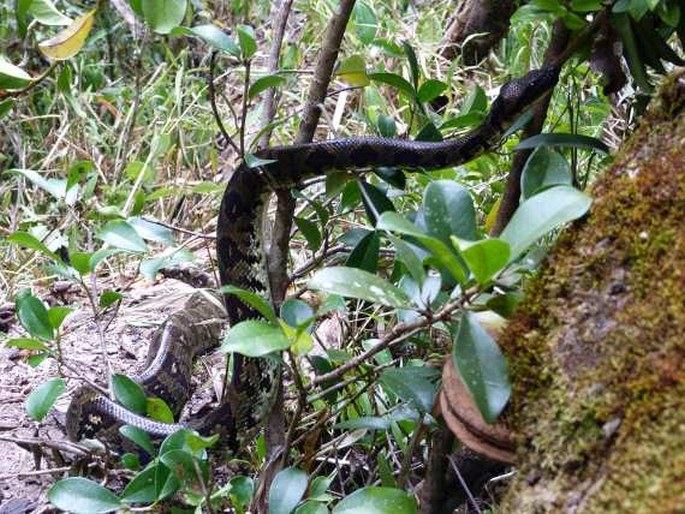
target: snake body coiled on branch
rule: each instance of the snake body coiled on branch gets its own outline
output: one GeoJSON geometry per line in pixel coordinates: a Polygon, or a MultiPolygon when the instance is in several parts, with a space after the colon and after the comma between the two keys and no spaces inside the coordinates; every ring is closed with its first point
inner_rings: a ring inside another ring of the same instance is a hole
{"type": "MultiPolygon", "coordinates": [[[[424,142],[372,137],[347,138],[297,145],[271,147],[257,151],[255,155],[268,163],[252,169],[243,163],[235,170],[227,185],[220,208],[217,229],[217,257],[222,285],[231,285],[253,292],[270,301],[265,252],[261,235],[262,212],[272,191],[296,187],[305,179],[334,170],[356,170],[361,173],[373,167],[394,166],[409,170],[428,170],[464,164],[495,146],[507,130],[524,110],[552,90],[558,80],[559,67],[545,67],[503,85],[488,114],[480,125],[458,139],[439,142],[424,142]]],[[[264,417],[272,404],[280,369],[272,359],[242,357],[236,353],[231,382],[227,396],[215,411],[191,424],[191,428],[207,434],[217,429],[234,445],[236,435],[258,424],[264,417]]],[[[199,329],[197,319],[184,318],[178,322],[170,321],[161,330],[163,343],[151,346],[143,381],[149,394],[162,397],[178,413],[187,399],[192,358],[218,339],[218,333],[199,329]]],[[[118,436],[118,427],[124,424],[137,426],[159,437],[172,433],[183,425],[160,423],[132,413],[84,385],[74,396],[67,414],[68,436],[76,440],[86,437],[114,441],[118,436]]],[[[258,312],[234,295],[225,295],[224,300],[230,325],[249,319],[261,318],[258,312]]],[[[200,320],[218,316],[218,312],[211,307],[197,314],[200,320]]],[[[194,313],[191,305],[181,317],[194,313]]]]}

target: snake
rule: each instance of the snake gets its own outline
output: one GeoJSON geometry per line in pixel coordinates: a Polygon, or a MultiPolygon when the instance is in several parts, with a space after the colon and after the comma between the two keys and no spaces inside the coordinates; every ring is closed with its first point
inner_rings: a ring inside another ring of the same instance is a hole
{"type": "MultiPolygon", "coordinates": [[[[437,169],[464,164],[496,146],[522,113],[554,88],[559,78],[560,66],[548,65],[505,83],[480,124],[459,138],[433,142],[377,137],[355,137],[264,148],[254,152],[258,166],[249,166],[245,160],[235,169],[228,182],[222,198],[217,225],[217,259],[221,284],[238,287],[271,301],[265,249],[261,231],[265,208],[272,192],[300,187],[304,180],[339,170],[350,170],[360,174],[377,167],[397,167],[410,172],[437,169]]],[[[230,447],[240,445],[240,436],[261,423],[272,406],[280,378],[280,367],[276,359],[247,357],[234,353],[232,374],[227,394],[210,413],[187,424],[158,422],[129,410],[87,385],[81,387],[72,398],[67,414],[67,433],[71,439],[96,438],[120,447],[119,427],[133,425],[160,439],[186,426],[204,434],[219,432],[230,447]]],[[[205,294],[192,297],[181,311],[172,314],[154,335],[144,370],[137,378],[148,394],[164,399],[178,415],[188,398],[193,358],[218,342],[224,317],[222,306],[205,294]]],[[[258,311],[235,294],[223,294],[223,302],[230,327],[247,320],[263,318],[258,311]]]]}

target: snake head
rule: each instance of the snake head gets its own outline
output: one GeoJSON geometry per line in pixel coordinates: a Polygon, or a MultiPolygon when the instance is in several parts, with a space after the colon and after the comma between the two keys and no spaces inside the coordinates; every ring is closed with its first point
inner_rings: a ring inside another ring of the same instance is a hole
{"type": "Polygon", "coordinates": [[[522,77],[510,81],[503,85],[497,98],[493,104],[492,113],[496,113],[504,119],[508,120],[513,116],[520,114],[528,107],[552,90],[557,83],[560,71],[560,66],[548,66],[543,68],[532,70],[522,77]]]}

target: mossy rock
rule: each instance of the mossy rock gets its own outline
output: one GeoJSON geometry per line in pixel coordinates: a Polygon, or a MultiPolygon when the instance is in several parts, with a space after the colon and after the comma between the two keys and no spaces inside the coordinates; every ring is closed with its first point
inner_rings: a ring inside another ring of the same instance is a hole
{"type": "Polygon", "coordinates": [[[514,391],[507,415],[507,425],[519,434],[519,472],[497,512],[515,513],[560,512],[587,513],[685,513],[685,72],[672,75],[613,165],[593,187],[595,202],[588,217],[570,228],[553,249],[545,266],[529,286],[526,298],[500,341],[509,359],[514,391]]]}

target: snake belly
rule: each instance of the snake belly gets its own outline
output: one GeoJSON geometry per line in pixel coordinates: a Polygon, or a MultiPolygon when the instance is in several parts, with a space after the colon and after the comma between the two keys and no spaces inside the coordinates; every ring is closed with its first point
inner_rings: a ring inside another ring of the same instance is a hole
{"type": "MultiPolygon", "coordinates": [[[[297,187],[303,180],[335,170],[353,170],[361,174],[372,167],[395,166],[410,171],[437,169],[466,163],[495,146],[501,139],[504,133],[524,110],[552,90],[558,81],[559,67],[546,67],[504,84],[489,113],[480,125],[458,139],[441,142],[422,142],[373,137],[346,138],[313,143],[265,148],[256,152],[256,156],[270,162],[254,169],[242,164],[235,170],[228,183],[222,199],[217,226],[217,255],[221,284],[235,286],[252,292],[271,302],[264,246],[261,231],[264,207],[273,191],[297,187]]],[[[210,415],[193,423],[192,427],[203,433],[219,430],[233,445],[239,435],[260,423],[270,408],[276,393],[280,370],[276,361],[266,358],[250,358],[235,354],[231,383],[222,404],[210,415]]],[[[68,433],[73,440],[88,436],[106,440],[115,437],[118,427],[124,424],[137,426],[159,437],[172,433],[183,425],[159,423],[134,414],[88,388],[83,388],[72,401],[68,415],[68,433]]],[[[189,346],[180,345],[182,339],[195,341],[195,335],[187,333],[183,336],[170,334],[165,343],[150,351],[152,362],[159,363],[145,372],[151,379],[152,394],[169,396],[174,409],[180,411],[184,402],[180,389],[186,390],[190,380],[188,363],[201,349],[194,343],[189,346]],[[168,372],[175,367],[183,371],[182,375],[168,372]],[[177,383],[167,392],[166,383],[177,383]]],[[[262,318],[259,313],[233,295],[224,295],[224,301],[229,322],[232,326],[244,320],[262,318]]]]}

